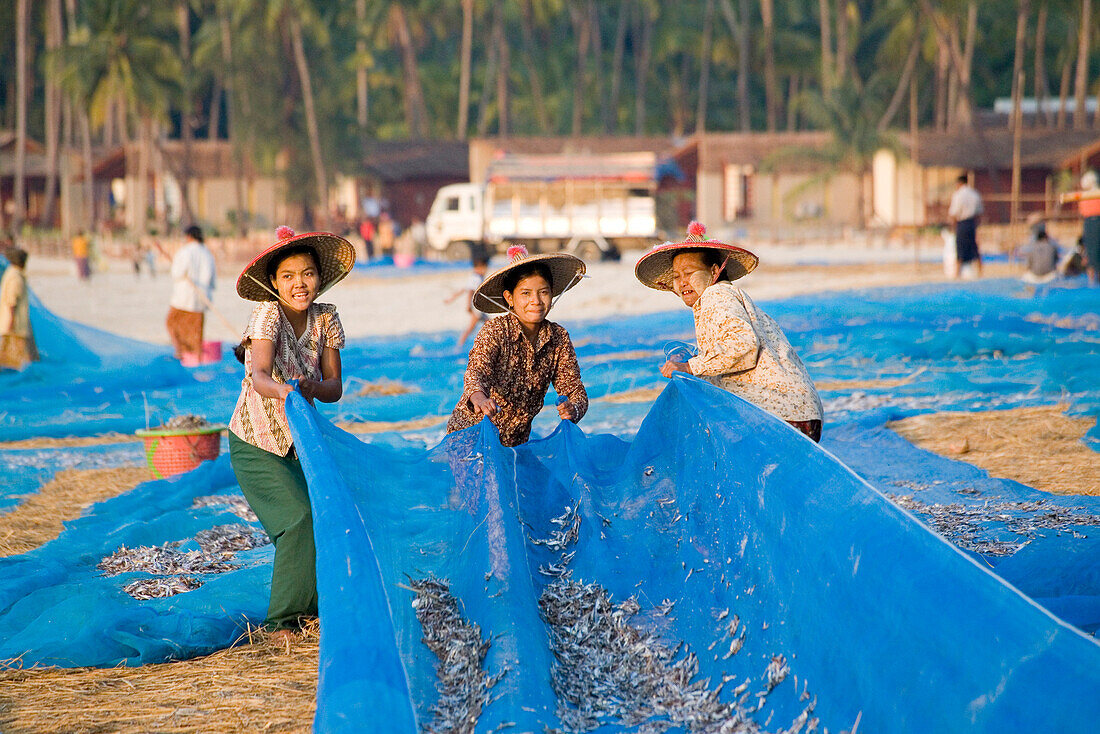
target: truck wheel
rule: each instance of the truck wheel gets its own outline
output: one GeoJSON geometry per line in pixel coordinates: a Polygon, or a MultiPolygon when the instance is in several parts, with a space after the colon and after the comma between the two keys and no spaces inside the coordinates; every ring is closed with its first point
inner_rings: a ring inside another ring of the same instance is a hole
{"type": "Polygon", "coordinates": [[[463,241],[454,241],[448,244],[445,255],[449,261],[456,262],[470,259],[471,255],[471,250],[470,243],[463,241]]]}

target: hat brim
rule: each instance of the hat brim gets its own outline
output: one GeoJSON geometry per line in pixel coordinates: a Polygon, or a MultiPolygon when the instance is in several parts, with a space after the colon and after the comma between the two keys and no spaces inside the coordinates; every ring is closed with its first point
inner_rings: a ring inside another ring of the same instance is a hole
{"type": "Polygon", "coordinates": [[[587,270],[583,260],[567,253],[549,253],[522,257],[517,259],[488,276],[475,291],[472,298],[472,305],[481,312],[489,314],[504,313],[509,310],[503,306],[504,283],[510,273],[519,268],[535,263],[542,263],[550,270],[552,297],[557,297],[577,283],[587,270]]]}
{"type": "Polygon", "coordinates": [[[354,247],[345,239],[332,233],[314,232],[301,234],[280,241],[260,253],[243,269],[237,280],[236,289],[239,296],[247,300],[256,301],[277,300],[267,275],[268,264],[282,252],[291,246],[310,245],[317,253],[319,261],[319,296],[345,277],[353,268],[356,257],[354,247]]]}
{"type": "Polygon", "coordinates": [[[672,269],[674,257],[682,252],[692,250],[712,250],[718,253],[721,258],[726,259],[725,272],[731,281],[744,277],[758,266],[760,260],[755,254],[743,248],[713,240],[687,241],[673,243],[666,243],[651,250],[640,258],[635,267],[636,278],[644,285],[657,290],[672,291],[672,269]]]}

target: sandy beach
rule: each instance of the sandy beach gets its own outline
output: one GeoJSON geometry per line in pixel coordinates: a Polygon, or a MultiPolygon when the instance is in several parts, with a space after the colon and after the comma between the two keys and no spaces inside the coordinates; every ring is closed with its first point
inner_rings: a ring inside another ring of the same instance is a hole
{"type": "MultiPolygon", "coordinates": [[[[915,253],[912,248],[859,246],[837,243],[833,245],[751,245],[761,260],[759,268],[739,283],[754,299],[764,302],[807,293],[946,281],[942,265],[930,247],[915,253]]],[[[59,316],[139,340],[159,344],[169,343],[164,326],[171,286],[167,262],[159,262],[157,276],[134,275],[128,262],[110,260],[88,281],[80,281],[70,260],[31,258],[28,268],[29,283],[44,305],[59,316]]],[[[458,302],[446,303],[445,299],[464,286],[470,271],[464,267],[402,270],[391,268],[359,268],[320,300],[336,304],[349,338],[462,330],[469,318],[458,302]]],[[[556,303],[551,318],[565,322],[675,310],[680,306],[673,296],[642,287],[634,277],[634,265],[643,251],[627,251],[620,262],[590,263],[587,278],[556,303]]],[[[232,264],[219,264],[219,277],[213,301],[217,312],[207,315],[206,338],[230,343],[239,338],[251,310],[251,303],[238,298],[233,287],[239,270],[232,264]]],[[[986,263],[985,277],[1011,277],[1022,272],[1022,264],[986,263]]],[[[491,267],[504,263],[497,257],[491,267]]]]}

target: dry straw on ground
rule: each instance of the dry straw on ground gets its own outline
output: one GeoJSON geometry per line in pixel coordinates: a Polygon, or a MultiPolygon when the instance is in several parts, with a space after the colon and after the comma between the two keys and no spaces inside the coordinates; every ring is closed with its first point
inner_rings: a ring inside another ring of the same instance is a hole
{"type": "Polygon", "coordinates": [[[31,438],[14,441],[0,442],[0,450],[73,448],[113,444],[138,442],[142,440],[131,434],[107,433],[93,436],[56,438],[52,437],[31,438]]]}
{"type": "Polygon", "coordinates": [[[362,381],[354,391],[354,396],[359,397],[373,397],[394,396],[406,394],[414,391],[414,388],[398,381],[385,379],[374,382],[370,382],[362,381]]]}
{"type": "Polygon", "coordinates": [[[12,670],[0,671],[0,730],[8,734],[40,733],[45,734],[107,732],[129,734],[152,731],[241,733],[266,732],[310,732],[315,705],[320,628],[313,622],[300,638],[287,643],[276,642],[266,633],[253,630],[237,646],[197,659],[133,668],[97,669],[93,668],[12,670]]]}
{"type": "Polygon", "coordinates": [[[430,416],[424,418],[393,422],[383,421],[343,422],[336,424],[338,428],[352,434],[363,434],[387,432],[399,432],[413,430],[421,430],[435,426],[445,421],[446,417],[430,416]]]}
{"type": "Polygon", "coordinates": [[[638,388],[630,390],[609,394],[597,399],[605,402],[620,404],[653,402],[658,397],[665,386],[655,387],[638,388]]]}
{"type": "Polygon", "coordinates": [[[36,493],[28,496],[12,510],[0,515],[0,557],[25,553],[54,538],[61,532],[63,522],[78,518],[86,508],[95,503],[118,495],[153,477],[148,469],[143,466],[84,470],[72,469],[62,470],[36,493]]]}
{"type": "Polygon", "coordinates": [[[1011,479],[1033,488],[1058,494],[1079,494],[1100,495],[1100,460],[1097,453],[1081,440],[1096,422],[1091,418],[1065,416],[1065,405],[970,413],[949,412],[916,416],[887,424],[890,428],[919,447],[950,458],[967,462],[985,470],[992,476],[1011,479]]]}

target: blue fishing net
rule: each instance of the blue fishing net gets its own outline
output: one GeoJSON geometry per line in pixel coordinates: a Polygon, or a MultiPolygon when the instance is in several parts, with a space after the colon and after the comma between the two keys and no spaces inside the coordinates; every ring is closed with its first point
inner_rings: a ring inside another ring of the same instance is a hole
{"type": "MultiPolygon", "coordinates": [[[[808,296],[761,305],[779,321],[820,385],[828,419],[821,448],[745,403],[692,379],[663,380],[657,371],[669,342],[693,340],[690,311],[568,324],[593,404],[579,427],[557,421],[552,390],[527,446],[504,450],[488,423],[444,439],[442,423],[460,392],[466,354],[453,351],[453,334],[352,340],[344,352],[345,398],[316,412],[292,398],[290,414],[315,499],[322,614],[322,648],[317,729],[355,729],[384,715],[398,730],[433,724],[480,706],[478,731],[515,721],[516,728],[631,728],[639,717],[676,722],[732,710],[772,731],[814,718],[834,732],[859,723],[868,731],[1088,730],[1095,718],[1096,631],[1100,624],[1095,498],[1051,496],[918,449],[885,427],[889,421],[937,410],[988,410],[1056,404],[1095,421],[1085,442],[1100,447],[1100,294],[1079,284],[1033,289],[1006,280],[808,296]],[[629,681],[570,675],[576,655],[628,673],[629,681]],[[349,435],[332,424],[393,423],[391,432],[349,435]],[[623,706],[646,690],[664,709],[623,706]],[[450,645],[473,656],[440,659],[450,645]]],[[[0,656],[24,665],[136,664],[188,657],[223,647],[264,614],[271,547],[234,552],[234,569],[190,574],[201,587],[162,598],[133,599],[124,588],[156,575],[142,570],[109,577],[97,566],[124,546],[165,546],[193,552],[201,532],[247,520],[196,498],[237,495],[225,456],[182,477],[148,484],[92,508],[50,544],[0,562],[0,656]]],[[[160,349],[59,320],[34,301],[31,316],[45,359],[20,373],[0,372],[0,438],[134,431],[186,412],[225,422],[238,395],[242,368],[233,360],[185,370],[160,349]]],[[[0,448],[0,464],[16,477],[0,504],[49,480],[48,460],[106,466],[138,462],[136,445],[48,451],[0,448]]]]}

